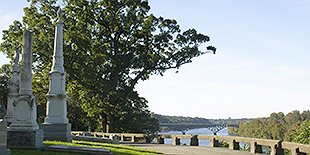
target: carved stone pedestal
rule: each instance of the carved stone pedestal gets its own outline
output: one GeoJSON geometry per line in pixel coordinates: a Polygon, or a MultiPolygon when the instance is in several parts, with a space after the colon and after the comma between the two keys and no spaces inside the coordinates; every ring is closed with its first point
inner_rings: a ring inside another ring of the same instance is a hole
{"type": "Polygon", "coordinates": [[[0,155],[10,155],[10,150],[5,147],[1,146],[0,147],[0,155]]]}
{"type": "Polygon", "coordinates": [[[7,124],[5,120],[1,119],[0,120],[0,155],[10,155],[10,151],[11,150],[7,149],[7,124]]]}
{"type": "Polygon", "coordinates": [[[43,147],[43,131],[39,129],[34,129],[36,130],[16,130],[8,131],[8,136],[7,143],[9,148],[39,148],[43,147]]]}
{"type": "Polygon", "coordinates": [[[71,129],[71,125],[70,123],[64,124],[50,124],[44,123],[40,125],[40,130],[41,128],[44,132],[44,140],[53,140],[60,141],[71,142],[72,140],[71,129]]]}

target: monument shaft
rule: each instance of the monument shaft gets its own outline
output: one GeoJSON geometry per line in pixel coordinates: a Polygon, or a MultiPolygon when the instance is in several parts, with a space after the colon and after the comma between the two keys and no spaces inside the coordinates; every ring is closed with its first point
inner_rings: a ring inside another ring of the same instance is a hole
{"type": "Polygon", "coordinates": [[[21,70],[20,77],[21,75],[20,82],[20,90],[19,95],[32,95],[32,33],[26,30],[24,30],[24,34],[23,35],[24,39],[23,46],[22,59],[21,66],[21,70]]]}
{"type": "Polygon", "coordinates": [[[47,108],[47,116],[44,123],[55,123],[64,124],[68,123],[67,114],[66,92],[65,87],[65,73],[63,63],[63,23],[61,19],[60,18],[57,22],[55,32],[54,51],[53,58],[53,62],[50,74],[50,86],[49,91],[47,95],[48,99],[47,108]]]}

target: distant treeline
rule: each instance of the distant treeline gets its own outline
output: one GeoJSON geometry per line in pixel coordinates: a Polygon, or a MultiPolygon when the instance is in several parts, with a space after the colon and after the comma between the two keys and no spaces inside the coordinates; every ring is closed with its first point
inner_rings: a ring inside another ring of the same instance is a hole
{"type": "MultiPolygon", "coordinates": [[[[159,122],[159,124],[167,123],[180,124],[207,124],[205,125],[211,124],[238,124],[242,122],[248,121],[250,120],[245,118],[239,119],[230,119],[232,118],[224,119],[209,119],[196,117],[192,117],[174,116],[168,116],[164,115],[154,114],[153,117],[157,119],[159,122]]],[[[166,128],[165,130],[167,130],[166,128]]]]}
{"type": "Polygon", "coordinates": [[[276,113],[272,113],[269,117],[252,119],[248,121],[240,123],[239,128],[229,128],[229,133],[235,135],[246,137],[260,138],[269,139],[275,139],[279,140],[292,141],[309,144],[310,142],[310,126],[309,128],[310,120],[310,112],[309,110],[301,112],[296,110],[285,115],[283,112],[276,113]]]}

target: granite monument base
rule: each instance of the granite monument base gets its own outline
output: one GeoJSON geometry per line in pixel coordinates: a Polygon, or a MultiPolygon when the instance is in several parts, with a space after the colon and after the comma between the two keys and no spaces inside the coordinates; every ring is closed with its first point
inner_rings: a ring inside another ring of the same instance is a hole
{"type": "Polygon", "coordinates": [[[0,155],[10,155],[10,153],[11,155],[10,150],[3,146],[0,146],[0,155]]]}
{"type": "Polygon", "coordinates": [[[44,123],[40,125],[40,130],[41,128],[44,132],[44,140],[64,141],[65,142],[72,142],[71,127],[71,123],[63,124],[52,124],[44,123]]]}
{"type": "Polygon", "coordinates": [[[8,133],[7,144],[8,148],[35,148],[33,149],[42,148],[43,146],[43,131],[39,129],[29,130],[11,130],[9,129],[8,133]]]}
{"type": "Polygon", "coordinates": [[[1,119],[0,120],[0,155],[10,155],[10,151],[11,150],[7,149],[7,124],[5,120],[1,119]]]}
{"type": "Polygon", "coordinates": [[[11,154],[9,149],[6,148],[6,146],[0,146],[0,155],[10,155],[11,154]]]}

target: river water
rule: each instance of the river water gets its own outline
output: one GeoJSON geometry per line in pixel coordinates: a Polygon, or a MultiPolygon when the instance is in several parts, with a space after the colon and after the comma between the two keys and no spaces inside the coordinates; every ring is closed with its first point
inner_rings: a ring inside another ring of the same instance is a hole
{"type": "MultiPolygon", "coordinates": [[[[187,131],[186,134],[199,135],[213,135],[213,132],[212,132],[206,128],[200,128],[198,129],[192,129],[187,131]]],[[[208,146],[210,142],[209,140],[199,140],[199,146],[208,146]]],[[[222,135],[226,136],[230,134],[228,134],[228,130],[229,129],[225,128],[224,129],[218,132],[217,135],[222,135]]],[[[159,134],[182,134],[182,132],[180,131],[171,131],[167,132],[162,132],[159,134]]],[[[181,145],[189,145],[190,143],[190,139],[181,139],[181,145]]],[[[172,139],[170,138],[165,138],[165,144],[170,144],[172,143],[172,139]]]]}
{"type": "MultiPolygon", "coordinates": [[[[198,129],[192,129],[187,131],[186,134],[199,135],[213,135],[213,132],[212,132],[206,128],[200,128],[198,129]]],[[[224,129],[218,132],[217,131],[217,135],[225,136],[229,136],[228,132],[228,128],[224,128],[224,129]]],[[[210,140],[199,140],[199,146],[209,146],[210,140]]],[[[162,132],[159,134],[182,134],[182,131],[170,131],[168,132],[162,132]]],[[[241,149],[250,148],[250,144],[248,144],[240,142],[239,144],[241,149]]],[[[190,139],[181,139],[181,145],[190,145],[190,139]]],[[[165,144],[172,144],[172,139],[170,138],[164,138],[165,144]]],[[[264,147],[263,145],[263,152],[264,154],[268,154],[270,151],[271,150],[267,147],[264,147]]]]}

